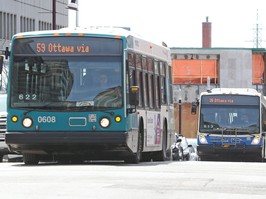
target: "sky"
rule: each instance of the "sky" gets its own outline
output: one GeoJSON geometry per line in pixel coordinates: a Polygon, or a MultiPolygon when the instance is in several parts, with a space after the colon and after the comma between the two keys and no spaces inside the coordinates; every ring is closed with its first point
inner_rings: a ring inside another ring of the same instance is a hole
{"type": "MultiPolygon", "coordinates": [[[[265,0],[99,0],[95,1],[89,0],[78,0],[79,7],[78,16],[78,26],[115,26],[130,27],[132,31],[145,38],[159,44],[164,42],[170,47],[192,48],[190,47],[202,48],[202,23],[206,21],[206,16],[212,25],[212,40],[211,47],[247,48],[259,47],[266,48],[266,11],[265,0]],[[256,43],[256,38],[258,38],[258,43],[256,43]]],[[[69,25],[72,26],[76,23],[76,11],[69,11],[69,25]]]]}

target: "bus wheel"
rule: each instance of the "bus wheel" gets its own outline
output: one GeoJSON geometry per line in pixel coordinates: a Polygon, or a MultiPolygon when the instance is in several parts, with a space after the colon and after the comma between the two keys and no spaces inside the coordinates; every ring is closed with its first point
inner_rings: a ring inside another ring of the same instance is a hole
{"type": "Polygon", "coordinates": [[[143,132],[141,128],[139,131],[138,137],[137,148],[137,152],[130,156],[126,157],[124,161],[127,163],[131,163],[136,164],[140,162],[142,154],[143,146],[143,132]]]}
{"type": "Polygon", "coordinates": [[[37,165],[39,163],[39,159],[38,155],[34,154],[30,154],[24,153],[23,156],[23,160],[26,165],[37,165]]]}

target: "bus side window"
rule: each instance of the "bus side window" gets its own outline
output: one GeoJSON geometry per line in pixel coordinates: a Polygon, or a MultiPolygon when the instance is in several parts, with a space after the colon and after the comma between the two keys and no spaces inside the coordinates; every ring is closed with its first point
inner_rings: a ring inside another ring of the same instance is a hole
{"type": "Polygon", "coordinates": [[[139,86],[139,93],[138,91],[139,95],[138,93],[139,103],[139,107],[142,107],[143,105],[143,78],[142,71],[138,70],[135,72],[137,73],[136,78],[137,86],[139,86]]]}
{"type": "Polygon", "coordinates": [[[150,106],[150,102],[149,89],[149,77],[148,73],[145,73],[145,79],[144,79],[146,87],[146,93],[145,91],[146,98],[146,102],[147,102],[146,106],[149,107],[150,106]]]}
{"type": "Polygon", "coordinates": [[[162,104],[166,104],[165,97],[166,99],[166,94],[165,79],[165,69],[164,65],[165,66],[163,62],[160,62],[160,85],[159,83],[160,87],[161,103],[162,104]]]}
{"type": "Polygon", "coordinates": [[[154,88],[155,92],[155,105],[156,109],[159,109],[161,107],[161,103],[160,92],[161,92],[160,85],[159,76],[155,75],[155,90],[154,88]]]}
{"type": "Polygon", "coordinates": [[[160,89],[159,74],[159,62],[155,60],[154,63],[154,94],[155,108],[158,109],[161,107],[160,93],[160,89]]]}
{"type": "Polygon", "coordinates": [[[147,87],[147,82],[146,78],[147,68],[147,64],[146,57],[143,56],[142,59],[142,65],[143,69],[142,76],[142,82],[143,98],[143,105],[144,107],[148,107],[148,102],[147,87]]]}
{"type": "Polygon", "coordinates": [[[170,84],[169,83],[170,89],[169,88],[170,94],[169,92],[170,95],[170,99],[169,100],[170,104],[173,104],[173,87],[172,83],[173,85],[172,74],[172,68],[169,64],[168,69],[168,76],[170,84]]]}
{"type": "Polygon", "coordinates": [[[154,85],[153,76],[152,74],[148,74],[148,86],[149,90],[148,88],[149,92],[149,102],[150,108],[154,108],[154,85]]]}
{"type": "Polygon", "coordinates": [[[148,58],[147,61],[148,61],[147,65],[148,71],[148,82],[147,86],[148,84],[149,100],[149,106],[152,110],[154,107],[154,99],[155,101],[154,96],[154,73],[153,62],[152,58],[148,58]]]}
{"type": "Polygon", "coordinates": [[[128,71],[129,69],[128,73],[129,72],[128,76],[129,80],[129,87],[134,86],[135,84],[135,54],[133,53],[129,53],[128,56],[128,71]]]}
{"type": "Polygon", "coordinates": [[[143,86],[142,79],[142,61],[141,56],[140,54],[136,54],[136,86],[140,87],[139,88],[138,95],[137,97],[139,98],[139,102],[138,106],[141,107],[143,106],[143,89],[142,84],[143,86]]]}

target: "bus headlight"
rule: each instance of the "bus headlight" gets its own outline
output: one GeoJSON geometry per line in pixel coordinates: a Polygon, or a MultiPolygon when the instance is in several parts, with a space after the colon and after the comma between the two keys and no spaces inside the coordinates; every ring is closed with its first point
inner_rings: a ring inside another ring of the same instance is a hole
{"type": "Polygon", "coordinates": [[[201,134],[199,137],[199,140],[201,144],[207,144],[208,143],[204,135],[201,134]]]}
{"type": "Polygon", "coordinates": [[[251,144],[254,145],[258,145],[260,142],[260,136],[258,135],[256,135],[253,139],[251,144]]]}
{"type": "Polygon", "coordinates": [[[104,128],[107,128],[110,124],[110,120],[107,118],[102,118],[100,121],[100,126],[104,128]]]}
{"type": "Polygon", "coordinates": [[[31,118],[27,117],[28,118],[24,118],[22,122],[22,125],[26,128],[28,128],[32,126],[33,122],[31,118]]]}

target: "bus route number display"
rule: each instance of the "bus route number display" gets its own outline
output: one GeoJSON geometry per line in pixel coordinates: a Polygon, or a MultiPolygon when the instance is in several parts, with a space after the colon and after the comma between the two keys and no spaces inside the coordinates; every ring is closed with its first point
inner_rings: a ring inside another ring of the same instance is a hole
{"type": "Polygon", "coordinates": [[[67,53],[65,54],[71,53],[75,53],[79,54],[88,53],[90,52],[90,49],[88,45],[64,45],[60,43],[46,42],[36,42],[36,52],[39,53],[58,53],[62,54],[67,53]]]}

